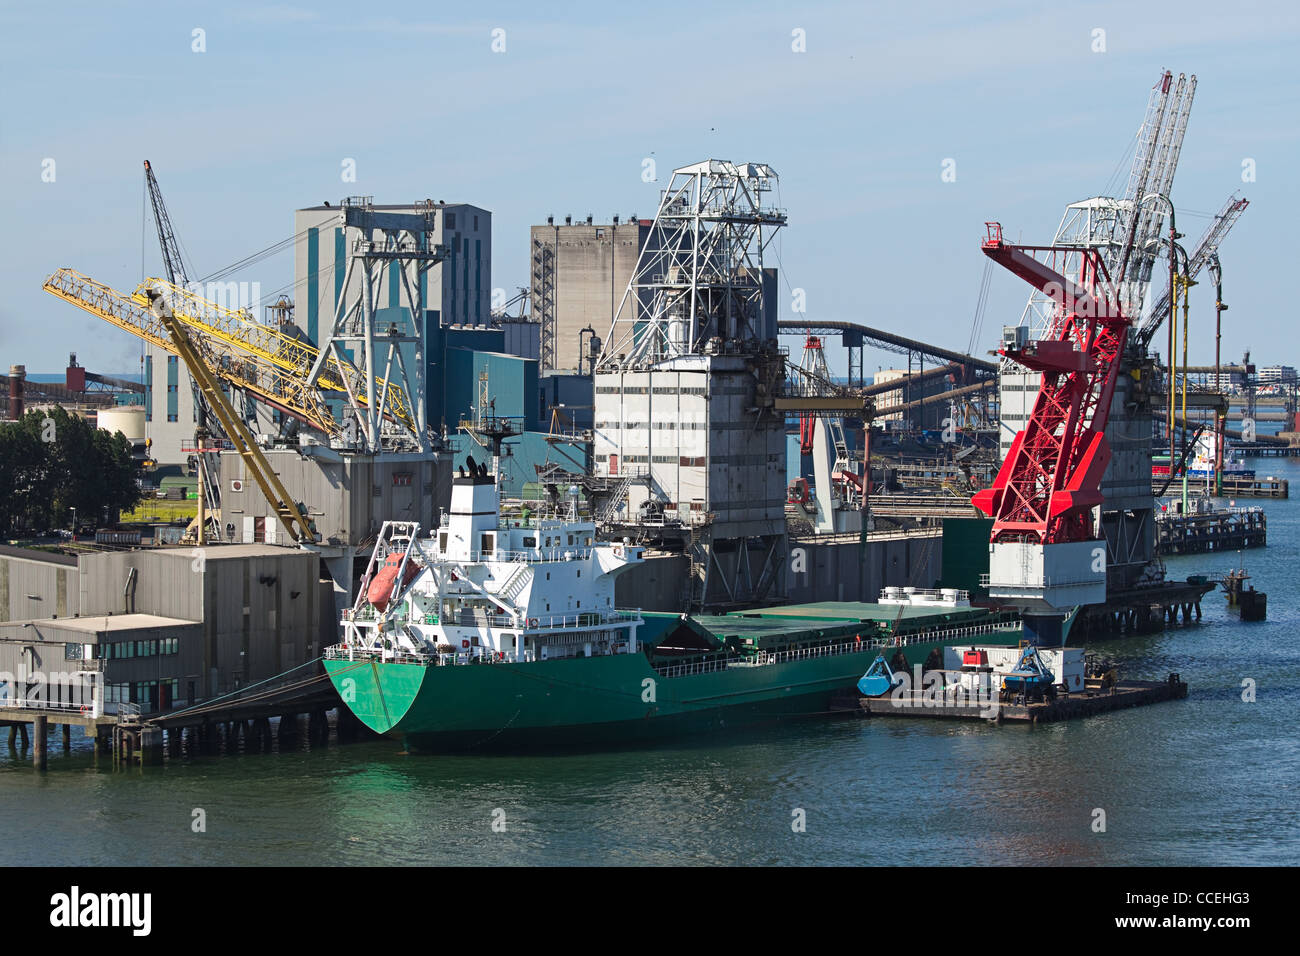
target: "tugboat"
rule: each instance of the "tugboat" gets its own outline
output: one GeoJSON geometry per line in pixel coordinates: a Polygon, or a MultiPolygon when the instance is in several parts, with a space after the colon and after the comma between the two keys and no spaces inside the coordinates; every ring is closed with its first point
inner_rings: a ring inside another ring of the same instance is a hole
{"type": "Polygon", "coordinates": [[[502,518],[496,476],[471,459],[454,479],[450,508],[439,527],[427,533],[413,522],[385,521],[352,606],[342,614],[340,643],[325,650],[324,666],[343,702],[371,729],[400,738],[409,752],[623,746],[639,740],[825,714],[834,695],[853,688],[870,661],[884,654],[896,670],[911,668],[953,643],[1017,645],[1024,635],[1016,612],[973,607],[964,591],[888,588],[879,603],[830,602],[704,615],[642,612],[614,606],[616,578],[645,560],[642,548],[627,542],[598,541],[595,523],[580,516],[575,499],[549,516],[502,518]]]}

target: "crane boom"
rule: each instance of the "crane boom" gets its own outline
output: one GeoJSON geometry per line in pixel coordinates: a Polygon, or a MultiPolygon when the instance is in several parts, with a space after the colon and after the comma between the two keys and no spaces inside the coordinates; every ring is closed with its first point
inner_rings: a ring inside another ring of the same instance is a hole
{"type": "MultiPolygon", "coordinates": [[[[270,406],[330,435],[341,434],[341,430],[316,392],[278,368],[260,363],[219,340],[199,335],[193,345],[217,378],[250,393],[270,406]]],[[[173,354],[179,354],[171,337],[161,322],[147,307],[147,283],[130,296],[65,267],[46,279],[44,290],[140,338],[173,354]]]]}
{"type": "Polygon", "coordinates": [[[1028,281],[1055,303],[1046,336],[1022,349],[1003,349],[1001,354],[1017,364],[1042,373],[1039,389],[1024,429],[1017,433],[991,487],[975,493],[971,504],[994,519],[990,538],[988,596],[1020,609],[1029,643],[1057,647],[1063,639],[1065,614],[1070,607],[1106,601],[1106,547],[1096,540],[1091,510],[1102,504],[1101,482],[1112,454],[1104,434],[1129,325],[1113,291],[1102,250],[1012,245],[1003,241],[1001,225],[988,222],[983,254],[1028,281]],[[1066,261],[1077,264],[1077,276],[1069,279],[1053,266],[1066,261]]]}
{"type": "MultiPolygon", "coordinates": [[[[46,279],[44,290],[161,347],[176,353],[169,336],[146,306],[151,291],[167,297],[177,319],[196,335],[202,351],[214,355],[214,374],[331,435],[343,434],[318,392],[346,393],[355,404],[366,404],[366,388],[361,384],[364,372],[332,355],[325,361],[325,371],[315,386],[308,385],[306,376],[320,352],[313,344],[272,326],[255,322],[246,312],[229,310],[159,278],[143,282],[130,296],[65,267],[46,279]]],[[[377,378],[374,383],[382,414],[414,430],[410,410],[400,387],[377,378]]]]}
{"type": "Polygon", "coordinates": [[[1017,434],[992,486],[977,493],[971,503],[995,520],[991,541],[1045,544],[1094,540],[1088,511],[1102,502],[1100,483],[1111,454],[1103,432],[1130,322],[1110,295],[1110,278],[1099,250],[1082,250],[1078,282],[1068,279],[1030,253],[1063,255],[1058,248],[1011,245],[1003,241],[1000,223],[989,223],[983,253],[1060,302],[1049,336],[1023,350],[1004,350],[1003,354],[1026,367],[1043,373],[1035,404],[1024,429],[1017,434]]]}
{"type": "Polygon", "coordinates": [[[189,280],[174,232],[161,193],[160,188],[149,161],[145,159],[144,166],[147,187],[154,215],[157,233],[162,249],[164,265],[168,275],[168,279],[173,285],[184,286],[189,280]]]}
{"type": "Polygon", "coordinates": [[[315,536],[309,524],[258,447],[247,427],[225,397],[216,378],[200,356],[183,323],[179,321],[163,295],[151,290],[144,294],[150,313],[156,317],[170,338],[175,352],[179,355],[205,396],[227,435],[244,461],[246,469],[253,477],[290,537],[299,544],[314,543],[315,536]]]}
{"type": "MultiPolygon", "coordinates": [[[[1195,279],[1199,272],[1216,254],[1223,240],[1249,204],[1248,200],[1239,197],[1234,193],[1226,202],[1199,239],[1188,261],[1188,278],[1195,279]]],[[[1167,286],[1162,296],[1156,303],[1147,320],[1135,333],[1144,348],[1148,346],[1167,317],[1172,290],[1167,286]]]]}

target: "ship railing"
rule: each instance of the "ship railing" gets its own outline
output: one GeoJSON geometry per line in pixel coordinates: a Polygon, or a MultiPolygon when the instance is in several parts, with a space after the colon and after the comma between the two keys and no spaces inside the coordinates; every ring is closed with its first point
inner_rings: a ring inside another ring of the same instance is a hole
{"type": "Polygon", "coordinates": [[[425,665],[436,664],[438,655],[434,653],[423,654],[410,651],[395,651],[378,648],[372,648],[349,644],[338,644],[325,648],[323,654],[326,659],[347,660],[374,660],[386,663],[396,663],[425,665]]]}
{"type": "Polygon", "coordinates": [[[570,614],[533,617],[490,614],[482,610],[464,609],[443,619],[449,626],[486,626],[535,630],[564,630],[583,629],[631,621],[641,620],[640,610],[582,611],[570,614]]]}
{"type": "Polygon", "coordinates": [[[475,550],[468,552],[468,559],[463,559],[470,563],[490,562],[499,563],[551,563],[572,560],[584,560],[590,557],[594,547],[574,545],[557,547],[520,550],[495,549],[491,550],[475,550]]]}
{"type": "Polygon", "coordinates": [[[638,609],[603,611],[579,612],[566,615],[550,615],[533,618],[521,618],[517,620],[507,617],[498,617],[495,626],[510,627],[525,627],[530,630],[558,630],[581,629],[640,620],[642,612],[638,609]]]}
{"type": "Polygon", "coordinates": [[[425,666],[446,666],[476,664],[515,663],[529,663],[539,660],[536,652],[530,649],[521,656],[512,651],[492,652],[485,649],[467,650],[417,652],[408,650],[395,651],[378,648],[339,644],[327,647],[322,654],[328,659],[389,663],[410,664],[425,666]]]}
{"type": "Polygon", "coordinates": [[[990,623],[917,632],[904,635],[852,639],[832,644],[817,645],[780,651],[759,651],[754,654],[660,666],[655,669],[663,677],[668,678],[713,672],[739,666],[746,667],[764,666],[890,648],[984,636],[1007,630],[1018,625],[990,623]]]}

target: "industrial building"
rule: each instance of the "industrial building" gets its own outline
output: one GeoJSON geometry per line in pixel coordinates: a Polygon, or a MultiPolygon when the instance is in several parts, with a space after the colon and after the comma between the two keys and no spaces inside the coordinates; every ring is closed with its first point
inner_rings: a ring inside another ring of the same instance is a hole
{"type": "MultiPolygon", "coordinates": [[[[446,248],[446,258],[430,267],[421,297],[426,310],[436,313],[440,325],[486,325],[490,312],[492,263],[492,212],[469,203],[433,203],[431,238],[434,245],[446,248]]],[[[294,235],[303,239],[295,244],[294,286],[298,299],[297,320],[313,343],[322,341],[340,304],[360,297],[362,277],[354,274],[345,288],[350,251],[340,207],[328,204],[299,209],[295,212],[294,235]]],[[[384,307],[411,307],[411,297],[395,278],[388,286],[384,307]]],[[[379,214],[422,215],[429,208],[421,205],[372,205],[368,207],[379,214]]]]}
{"type": "Polygon", "coordinates": [[[634,299],[624,305],[625,313],[617,311],[652,232],[650,220],[612,218],[609,223],[594,223],[591,216],[576,224],[569,215],[561,225],[551,216],[545,225],[533,225],[530,230],[531,298],[534,319],[540,325],[542,370],[578,370],[591,374],[591,339],[606,337],[617,313],[620,321],[636,321],[640,316],[640,302],[634,299]]]}
{"type": "Polygon", "coordinates": [[[689,608],[767,600],[780,593],[786,553],[785,496],[785,421],[774,402],[785,378],[785,360],[777,345],[775,270],[763,268],[763,251],[787,218],[764,202],[775,185],[777,175],[767,166],[710,160],[675,170],[616,314],[617,319],[596,366],[594,472],[613,488],[601,515],[612,529],[655,530],[662,547],[683,550],[689,558],[682,606],[689,608]],[[626,311],[633,301],[640,303],[640,313],[626,311]]]}
{"type": "Polygon", "coordinates": [[[164,548],[63,555],[0,546],[0,671],[102,671],[104,686],[118,688],[105,700],[137,702],[147,710],[215,697],[313,660],[335,633],[336,612],[331,585],[317,553],[263,544],[233,545],[203,548],[164,548]]]}
{"type": "Polygon", "coordinates": [[[928,429],[939,427],[949,414],[949,406],[938,402],[909,408],[905,411],[892,409],[949,391],[953,386],[948,379],[921,375],[922,370],[912,371],[904,369],[880,369],[873,378],[874,387],[898,382],[897,387],[882,391],[874,396],[875,410],[872,421],[880,423],[886,429],[928,429]]]}
{"type": "MultiPolygon", "coordinates": [[[[491,291],[491,211],[465,203],[431,204],[365,206],[371,213],[421,217],[432,207],[430,240],[444,255],[419,274],[418,289],[404,290],[399,261],[387,263],[387,283],[377,307],[406,309],[406,323],[410,323],[411,297],[418,294],[434,325],[485,326],[489,318],[491,291]]],[[[356,257],[359,238],[344,222],[347,201],[339,206],[328,204],[296,210],[294,218],[294,291],[298,305],[292,316],[293,326],[313,344],[323,345],[341,308],[363,298],[365,279],[362,269],[349,270],[349,261],[356,257]]],[[[145,343],[144,354],[146,425],[156,459],[162,464],[186,464],[190,457],[181,447],[192,444],[198,417],[191,377],[176,355],[157,345],[145,343]]],[[[273,316],[275,305],[254,301],[250,284],[214,282],[205,287],[200,294],[229,308],[245,308],[258,319],[280,324],[287,318],[283,312],[273,316]]]]}

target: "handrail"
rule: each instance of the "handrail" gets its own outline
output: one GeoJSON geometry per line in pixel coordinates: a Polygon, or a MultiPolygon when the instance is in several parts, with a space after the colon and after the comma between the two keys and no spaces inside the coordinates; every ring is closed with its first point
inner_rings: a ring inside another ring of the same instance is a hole
{"type": "Polygon", "coordinates": [[[726,669],[731,666],[765,666],[802,660],[925,643],[936,643],[960,637],[971,637],[1009,629],[1014,625],[991,623],[919,632],[891,637],[878,637],[805,647],[776,652],[760,651],[750,656],[732,656],[718,659],[660,666],[655,669],[662,677],[669,678],[726,669]]]}
{"type": "Polygon", "coordinates": [[[0,708],[43,711],[60,714],[71,714],[90,717],[102,716],[101,702],[96,698],[80,703],[70,703],[59,701],[53,701],[42,698],[24,698],[2,697],[0,701],[0,708]]]}

